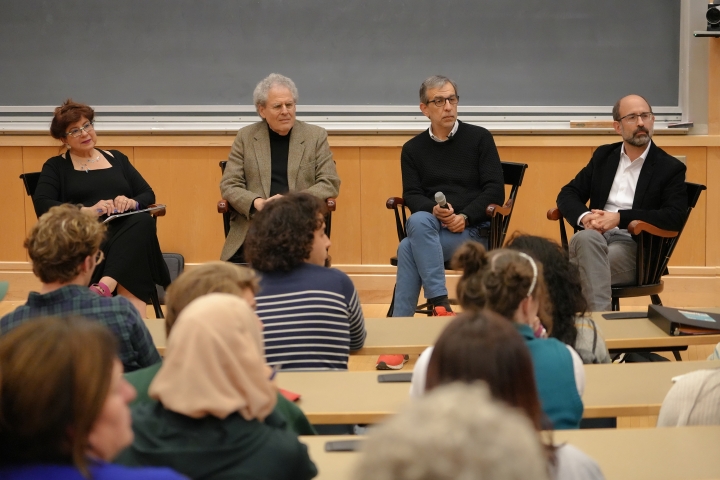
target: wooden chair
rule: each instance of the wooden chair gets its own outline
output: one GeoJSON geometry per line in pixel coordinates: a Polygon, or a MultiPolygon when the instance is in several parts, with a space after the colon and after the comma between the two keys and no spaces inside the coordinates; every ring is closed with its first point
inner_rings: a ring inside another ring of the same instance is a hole
{"type": "MultiPolygon", "coordinates": [[[[488,240],[488,250],[502,247],[508,230],[518,191],[522,183],[528,164],[509,162],[501,162],[505,185],[511,186],[510,196],[503,206],[492,204],[486,208],[486,213],[490,220],[490,226],[488,240]]],[[[400,197],[390,197],[386,202],[386,208],[394,211],[399,242],[407,237],[406,228],[408,208],[405,204],[404,199],[400,197]]],[[[432,316],[432,304],[424,303],[417,306],[415,312],[432,316]]],[[[392,316],[394,307],[395,293],[395,287],[387,316],[392,316]]],[[[397,255],[390,258],[391,265],[397,266],[398,262],[397,255]]],[[[445,270],[450,269],[449,262],[445,262],[445,270]]],[[[451,298],[450,303],[454,305],[456,301],[451,298]]]]}
{"type": "MultiPolygon", "coordinates": [[[[619,311],[619,299],[649,295],[653,304],[662,305],[659,295],[663,290],[664,284],[661,277],[667,273],[667,265],[692,210],[696,205],[702,191],[706,189],[704,185],[686,182],[688,201],[688,208],[681,228],[677,231],[664,230],[646,222],[635,220],[629,224],[628,230],[634,237],[637,243],[636,266],[636,285],[612,287],[612,311],[619,311]]],[[[552,221],[559,221],[561,242],[564,248],[568,250],[568,238],[562,216],[558,208],[552,208],[547,213],[547,218],[552,221]]],[[[620,314],[614,318],[633,318],[633,314],[624,317],[620,314]]],[[[576,226],[571,225],[576,232],[580,229],[576,226]]]]}
{"type": "MultiPolygon", "coordinates": [[[[224,231],[225,238],[228,234],[230,229],[230,218],[232,212],[236,212],[226,199],[221,199],[217,204],[217,209],[218,213],[222,214],[224,231]]],[[[336,199],[331,197],[325,200],[328,209],[328,213],[325,217],[325,232],[329,239],[331,231],[332,214],[336,209],[336,199]]],[[[227,161],[220,161],[219,164],[222,173],[224,173],[227,161]]]]}
{"type": "MultiPolygon", "coordinates": [[[[31,197],[34,207],[34,201],[33,196],[36,189],[41,172],[31,172],[29,173],[21,174],[19,178],[23,181],[27,195],[31,197]]],[[[149,293],[156,317],[157,318],[165,318],[161,308],[161,303],[158,294],[157,287],[149,293]]],[[[165,208],[152,212],[151,215],[156,218],[160,216],[164,216],[166,214],[166,210],[165,208]]],[[[156,205],[148,205],[151,207],[156,205]]]]}

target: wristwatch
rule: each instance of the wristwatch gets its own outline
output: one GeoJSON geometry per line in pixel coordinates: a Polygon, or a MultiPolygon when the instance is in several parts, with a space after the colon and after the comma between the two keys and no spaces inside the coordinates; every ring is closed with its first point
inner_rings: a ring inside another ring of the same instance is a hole
{"type": "Polygon", "coordinates": [[[465,226],[468,226],[469,222],[468,220],[468,216],[466,214],[462,213],[458,214],[465,219],[465,226]]]}

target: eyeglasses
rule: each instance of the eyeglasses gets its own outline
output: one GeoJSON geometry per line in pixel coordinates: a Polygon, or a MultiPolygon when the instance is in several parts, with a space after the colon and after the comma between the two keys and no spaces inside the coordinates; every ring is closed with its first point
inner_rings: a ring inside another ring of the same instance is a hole
{"type": "Polygon", "coordinates": [[[76,138],[80,136],[81,136],[82,132],[89,132],[94,130],[94,127],[92,122],[88,122],[83,125],[83,126],[79,128],[75,128],[70,131],[66,133],[66,136],[71,136],[76,138]]]}
{"type": "Polygon", "coordinates": [[[628,124],[633,125],[637,123],[638,118],[642,119],[643,123],[651,121],[654,117],[654,114],[651,112],[646,112],[639,114],[629,114],[625,116],[620,118],[619,121],[625,120],[628,124]]]}
{"type": "Polygon", "coordinates": [[[277,112],[281,111],[284,106],[287,110],[291,110],[295,108],[296,104],[295,102],[286,102],[288,103],[275,104],[270,106],[269,109],[277,112]]]}
{"type": "Polygon", "coordinates": [[[94,257],[95,263],[97,265],[101,263],[104,259],[104,253],[102,250],[98,250],[94,257]]]}
{"type": "Polygon", "coordinates": [[[436,107],[443,107],[448,101],[452,105],[456,105],[459,100],[459,96],[455,95],[452,95],[446,98],[442,97],[437,97],[428,101],[427,104],[433,103],[436,107]]]}

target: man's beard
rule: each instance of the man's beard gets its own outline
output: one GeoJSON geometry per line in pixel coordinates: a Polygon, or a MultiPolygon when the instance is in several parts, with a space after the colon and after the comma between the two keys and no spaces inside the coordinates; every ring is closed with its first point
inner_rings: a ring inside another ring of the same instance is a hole
{"type": "Polygon", "coordinates": [[[637,147],[641,147],[646,146],[649,142],[651,138],[652,134],[647,128],[643,127],[637,127],[639,128],[628,137],[623,139],[632,145],[637,147]],[[637,136],[637,134],[641,132],[646,134],[642,136],[637,136]]]}

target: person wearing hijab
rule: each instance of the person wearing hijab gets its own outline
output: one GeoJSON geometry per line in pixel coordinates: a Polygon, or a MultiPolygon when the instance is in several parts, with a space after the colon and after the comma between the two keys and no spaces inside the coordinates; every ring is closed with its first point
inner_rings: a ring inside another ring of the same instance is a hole
{"type": "Polygon", "coordinates": [[[294,434],[286,430],[281,416],[273,412],[277,399],[277,390],[271,379],[272,369],[265,363],[260,321],[247,302],[232,294],[214,293],[197,298],[180,313],[167,344],[165,361],[149,387],[149,395],[155,402],[140,404],[133,408],[133,426],[136,441],[116,461],[128,465],[159,465],[168,466],[194,479],[254,478],[272,480],[313,478],[318,472],[308,455],[307,449],[294,434]]]}

